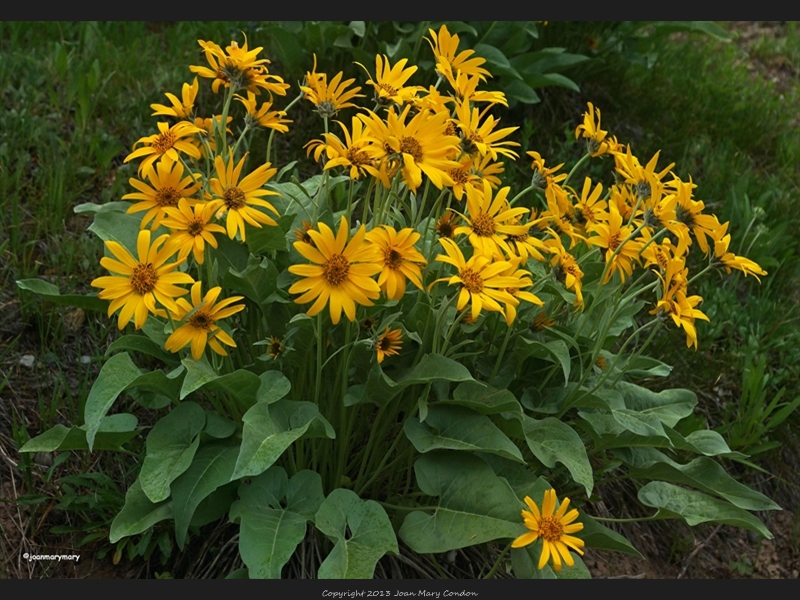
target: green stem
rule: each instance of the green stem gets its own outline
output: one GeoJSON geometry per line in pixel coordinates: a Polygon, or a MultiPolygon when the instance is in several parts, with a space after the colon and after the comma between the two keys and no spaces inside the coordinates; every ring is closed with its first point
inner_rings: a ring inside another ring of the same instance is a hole
{"type": "Polygon", "coordinates": [[[508,326],[506,334],[490,378],[490,382],[493,382],[496,375],[499,370],[502,360],[512,332],[512,328],[508,326]]]}
{"type": "Polygon", "coordinates": [[[590,154],[587,152],[573,167],[567,176],[562,185],[562,186],[566,186],[576,171],[590,158],[590,154]]]}
{"type": "Polygon", "coordinates": [[[492,579],[499,569],[502,561],[511,548],[511,544],[508,544],[503,550],[495,562],[491,569],[483,579],[492,579]]]}

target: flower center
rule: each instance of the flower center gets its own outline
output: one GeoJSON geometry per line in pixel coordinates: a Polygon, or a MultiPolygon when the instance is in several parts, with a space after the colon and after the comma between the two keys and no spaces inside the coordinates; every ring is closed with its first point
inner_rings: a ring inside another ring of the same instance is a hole
{"type": "Polygon", "coordinates": [[[376,84],[378,88],[382,89],[387,95],[391,96],[395,96],[398,92],[396,88],[386,83],[380,83],[380,82],[376,84]]]}
{"type": "Polygon", "coordinates": [[[188,319],[188,324],[192,327],[199,330],[209,331],[214,323],[214,319],[207,313],[203,311],[197,311],[188,319]]]}
{"type": "Polygon", "coordinates": [[[155,270],[151,264],[139,264],[135,267],[130,280],[130,285],[137,294],[142,296],[151,292],[156,286],[158,277],[155,270]]]}
{"type": "Polygon", "coordinates": [[[159,134],[152,144],[152,147],[160,154],[164,154],[173,147],[176,141],[176,136],[172,131],[168,130],[159,134]]]}
{"type": "Polygon", "coordinates": [[[332,101],[328,100],[323,100],[317,104],[316,110],[320,116],[331,118],[337,114],[337,110],[335,105],[332,101]]]}
{"type": "Polygon", "coordinates": [[[352,165],[359,166],[372,163],[369,155],[365,151],[356,149],[354,148],[350,148],[347,153],[347,158],[352,165]]]}
{"type": "Polygon", "coordinates": [[[438,220],[436,227],[436,231],[440,237],[449,238],[453,238],[454,234],[454,228],[453,224],[451,220],[451,213],[447,213],[438,220]]]}
{"type": "Polygon", "coordinates": [[[468,182],[469,175],[465,170],[458,168],[460,169],[453,169],[449,171],[449,174],[455,183],[463,185],[468,182]]]}
{"type": "Polygon", "coordinates": [[[231,187],[224,191],[224,200],[225,204],[228,209],[237,210],[245,206],[246,202],[244,193],[237,187],[231,187]]]}
{"type": "Polygon", "coordinates": [[[423,159],[422,145],[413,137],[403,137],[400,141],[400,152],[409,154],[414,158],[415,162],[421,162],[423,159]]]}
{"type": "Polygon", "coordinates": [[[608,245],[608,249],[613,252],[619,247],[622,242],[622,237],[621,232],[617,231],[618,232],[613,233],[609,239],[608,245]]]}
{"type": "Polygon", "coordinates": [[[198,219],[189,222],[187,228],[188,233],[193,236],[197,236],[201,234],[204,228],[205,224],[202,220],[198,219]]]}
{"type": "Polygon", "coordinates": [[[402,254],[392,247],[389,247],[384,250],[384,261],[385,265],[394,270],[399,269],[402,262],[403,262],[403,258],[402,254]]]}
{"type": "Polygon", "coordinates": [[[547,541],[552,542],[560,541],[563,535],[564,526],[555,516],[543,516],[539,523],[539,533],[542,538],[547,541]]]}
{"type": "Polygon", "coordinates": [[[386,352],[393,348],[393,340],[388,336],[383,336],[379,341],[379,347],[381,351],[386,352]]]}
{"type": "Polygon", "coordinates": [[[472,224],[472,228],[473,232],[482,237],[492,237],[495,233],[495,223],[493,219],[489,214],[483,213],[474,218],[472,224]]]}
{"type": "Polygon", "coordinates": [[[460,277],[462,284],[470,293],[475,294],[479,293],[483,290],[484,284],[483,278],[469,268],[464,268],[460,273],[460,277]]]}
{"type": "Polygon", "coordinates": [[[695,216],[690,210],[679,204],[676,208],[676,220],[685,225],[691,228],[695,226],[695,216]]]}
{"type": "Polygon", "coordinates": [[[165,187],[158,190],[155,197],[157,204],[162,207],[176,207],[181,195],[174,187],[165,187]]]}
{"type": "Polygon", "coordinates": [[[332,286],[338,286],[346,280],[350,269],[350,263],[342,254],[334,254],[323,266],[323,276],[327,283],[332,286]]]}

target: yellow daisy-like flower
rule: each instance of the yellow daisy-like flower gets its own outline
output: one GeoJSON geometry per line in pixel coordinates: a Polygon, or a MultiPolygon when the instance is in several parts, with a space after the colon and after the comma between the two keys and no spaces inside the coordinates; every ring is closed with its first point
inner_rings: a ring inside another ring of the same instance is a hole
{"type": "Polygon", "coordinates": [[[314,66],[312,71],[306,73],[304,84],[299,87],[306,98],[316,106],[316,110],[321,116],[329,118],[335,116],[340,109],[357,106],[351,101],[355,98],[364,98],[364,94],[359,94],[361,87],[346,89],[355,82],[354,78],[342,81],[343,71],[337,74],[328,82],[326,73],[316,73],[317,63],[316,54],[314,54],[314,66]]]}
{"type": "Polygon", "coordinates": [[[600,110],[595,108],[590,101],[588,104],[588,112],[584,113],[584,121],[575,129],[575,140],[583,136],[587,141],[589,152],[592,157],[597,157],[619,149],[615,139],[613,137],[609,138],[607,131],[601,129],[600,120],[600,110]]]}
{"type": "Polygon", "coordinates": [[[182,198],[191,206],[199,200],[191,197],[201,188],[201,182],[196,180],[200,177],[192,174],[183,178],[184,168],[183,163],[174,161],[166,154],[154,168],[152,164],[143,169],[143,174],[149,180],[151,185],[134,178],[129,178],[129,184],[140,191],[123,195],[122,200],[141,200],[127,209],[127,215],[143,211],[147,211],[142,220],[141,227],[146,227],[152,220],[151,229],[156,231],[167,214],[167,209],[176,207],[182,198]]]}
{"type": "Polygon", "coordinates": [[[277,360],[281,357],[285,349],[284,345],[280,339],[273,336],[270,337],[270,342],[267,349],[267,353],[272,359],[277,360]]]}
{"type": "Polygon", "coordinates": [[[510,127],[493,131],[499,121],[490,114],[481,125],[480,120],[491,106],[486,107],[482,115],[477,107],[471,108],[467,100],[456,105],[456,117],[454,121],[461,132],[461,147],[464,152],[471,155],[478,153],[482,156],[491,156],[493,160],[498,160],[499,154],[514,159],[518,158],[518,154],[504,146],[520,146],[516,141],[500,141],[518,129],[518,127],[510,127]]]}
{"type": "Polygon", "coordinates": [[[202,265],[204,261],[205,247],[206,242],[214,248],[218,248],[214,233],[225,233],[225,229],[221,226],[212,222],[214,213],[219,207],[220,201],[203,202],[195,204],[193,209],[185,199],[180,199],[177,208],[170,208],[166,209],[167,216],[162,223],[173,231],[169,239],[179,253],[179,260],[185,260],[192,251],[197,263],[202,265]]]}
{"type": "Polygon", "coordinates": [[[752,275],[760,282],[759,275],[764,276],[768,274],[758,264],[751,260],[728,251],[731,235],[725,233],[728,227],[728,223],[724,223],[720,231],[722,235],[717,239],[714,240],[714,260],[725,269],[729,275],[732,269],[736,269],[742,271],[745,276],[752,275]]]}
{"type": "Polygon", "coordinates": [[[506,288],[524,287],[517,276],[502,276],[501,273],[507,272],[512,265],[506,261],[493,260],[490,256],[476,253],[467,262],[456,242],[442,237],[440,241],[447,255],[438,255],[435,260],[453,265],[459,272],[455,275],[436,280],[432,285],[441,281],[445,281],[452,285],[461,285],[456,307],[459,312],[469,303],[471,303],[471,316],[473,320],[477,319],[482,309],[500,313],[505,317],[505,312],[500,303],[517,306],[519,302],[508,292],[506,288]]]}
{"type": "Polygon", "coordinates": [[[223,201],[217,213],[217,218],[227,213],[226,224],[227,234],[232,240],[240,231],[242,240],[246,242],[245,222],[258,228],[265,224],[276,227],[277,222],[255,206],[263,207],[277,215],[279,214],[273,205],[261,197],[269,195],[280,195],[276,192],[267,190],[262,187],[277,171],[270,163],[263,164],[240,181],[241,172],[247,156],[246,154],[234,168],[234,157],[230,157],[227,166],[220,155],[215,158],[216,177],[209,180],[214,197],[223,201]]]}
{"type": "Polygon", "coordinates": [[[319,161],[324,151],[328,159],[324,166],[325,170],[339,166],[346,169],[351,179],[358,180],[365,172],[384,182],[385,187],[389,187],[388,178],[374,167],[383,152],[376,144],[377,140],[366,134],[364,123],[358,118],[354,116],[351,121],[352,135],[342,122],[337,121],[343,131],[345,142],[343,143],[339,137],[331,133],[323,134],[325,141],[313,140],[307,144],[309,154],[313,151],[315,160],[319,161]]]}
{"type": "Polygon", "coordinates": [[[201,158],[201,151],[186,137],[205,132],[204,130],[186,121],[182,121],[170,127],[166,122],[158,122],[159,133],[141,138],[134,145],[134,151],[124,158],[125,163],[137,158],[145,157],[138,169],[140,173],[147,167],[153,164],[156,160],[165,155],[169,156],[174,162],[179,162],[179,151],[196,159],[201,158]],[[143,146],[136,149],[137,144],[143,146]]]}
{"type": "Polygon", "coordinates": [[[106,241],[105,245],[116,258],[106,257],[101,258],[100,264],[109,271],[118,275],[95,278],[90,285],[101,288],[98,298],[111,301],[108,312],[108,317],[119,309],[118,327],[121,331],[133,317],[135,329],[142,329],[150,313],[165,317],[167,313],[157,307],[156,302],[171,310],[177,309],[174,298],[189,292],[175,284],[195,283],[193,279],[188,273],[173,272],[183,261],[166,263],[174,255],[175,249],[169,244],[164,245],[169,236],[166,234],[159,237],[151,244],[151,231],[146,229],[139,232],[137,240],[138,260],[134,259],[125,247],[115,241],[106,241]]]}
{"type": "Polygon", "coordinates": [[[477,56],[470,58],[476,52],[471,49],[464,50],[458,54],[459,37],[455,34],[450,34],[444,23],[437,34],[433,29],[429,29],[432,40],[428,39],[435,56],[437,64],[436,71],[443,75],[450,74],[454,71],[477,76],[484,80],[486,75],[491,77],[491,73],[480,65],[487,63],[485,59],[477,56]]]}
{"type": "Polygon", "coordinates": [[[271,62],[266,59],[255,59],[263,48],[259,47],[249,51],[246,36],[245,43],[241,48],[235,40],[223,51],[221,47],[212,42],[198,41],[204,52],[210,68],[201,66],[190,66],[191,71],[205,78],[213,78],[212,89],[214,93],[218,93],[220,86],[229,87],[233,85],[235,90],[248,90],[258,94],[261,87],[271,94],[284,96],[290,86],[284,82],[282,78],[269,74],[265,65],[271,62]]]}
{"type": "Polygon", "coordinates": [[[402,346],[402,331],[398,329],[390,331],[387,325],[385,332],[379,336],[375,345],[378,363],[382,363],[385,357],[388,356],[399,355],[399,351],[402,346]]]}
{"type": "Polygon", "coordinates": [[[544,243],[552,255],[551,260],[551,266],[554,272],[555,279],[563,283],[567,289],[572,290],[576,296],[575,305],[583,308],[582,282],[583,272],[580,268],[574,256],[567,252],[562,243],[560,238],[556,232],[551,229],[547,229],[553,237],[544,241],[544,243]]]}
{"type": "Polygon", "coordinates": [[[482,83],[480,76],[476,75],[469,75],[460,71],[457,75],[446,73],[446,77],[452,88],[458,101],[463,102],[467,101],[472,102],[487,102],[491,104],[499,103],[507,107],[508,103],[503,92],[498,91],[478,90],[478,86],[482,83]]]}
{"type": "Polygon", "coordinates": [[[402,157],[403,165],[402,171],[404,180],[410,189],[415,192],[422,182],[423,172],[438,189],[453,183],[448,174],[449,170],[460,166],[453,158],[457,152],[458,137],[446,134],[448,113],[431,114],[427,112],[419,112],[406,124],[405,122],[411,108],[409,104],[399,116],[390,108],[385,124],[375,113],[370,111],[369,116],[359,115],[365,124],[370,135],[402,157]]]}
{"type": "Polygon", "coordinates": [[[366,228],[362,225],[348,242],[348,226],[346,218],[342,216],[337,235],[325,223],[318,223],[319,231],[311,229],[307,232],[314,241],[313,245],[300,241],[293,243],[295,249],[314,264],[291,265],[288,271],[304,278],[290,286],[289,293],[302,295],[294,300],[300,305],[316,300],[306,314],[315,316],[330,302],[329,310],[333,325],[338,324],[343,310],[350,322],[356,321],[356,303],[363,306],[374,306],[372,301],[380,297],[380,287],[371,277],[382,270],[378,247],[366,240],[366,228]]]}
{"type": "Polygon", "coordinates": [[[182,97],[180,101],[174,94],[168,93],[165,94],[173,106],[168,106],[160,104],[153,104],[149,105],[156,111],[151,116],[162,115],[176,117],[182,119],[189,118],[194,109],[194,103],[199,90],[199,84],[196,76],[192,84],[184,83],[182,87],[182,97]]]}
{"type": "Polygon", "coordinates": [[[643,243],[637,240],[629,240],[621,247],[622,242],[626,240],[633,231],[633,227],[629,225],[623,226],[623,220],[615,204],[610,204],[608,218],[601,222],[594,222],[588,226],[589,231],[595,235],[588,238],[587,242],[591,245],[606,248],[605,259],[610,265],[606,273],[603,283],[607,283],[615,272],[619,271],[621,282],[625,283],[626,275],[631,277],[633,270],[633,261],[638,259],[643,243]]]}
{"type": "Polygon", "coordinates": [[[285,118],[287,114],[285,111],[272,111],[272,102],[268,101],[262,103],[260,108],[256,109],[256,95],[252,92],[248,90],[246,99],[238,94],[235,95],[236,99],[243,104],[247,112],[245,119],[246,124],[252,127],[256,125],[273,129],[281,133],[286,133],[289,129],[287,124],[294,121],[285,118]]]}
{"type": "Polygon", "coordinates": [[[555,167],[549,168],[545,168],[545,159],[541,156],[539,152],[533,151],[526,152],[533,160],[531,167],[534,173],[532,179],[532,183],[541,189],[545,189],[551,184],[555,183],[557,184],[567,179],[567,173],[555,174],[563,165],[563,163],[555,167]]]}
{"type": "Polygon", "coordinates": [[[207,344],[219,355],[226,356],[227,352],[220,343],[236,348],[234,340],[215,323],[243,310],[245,305],[230,305],[244,298],[241,296],[233,296],[217,302],[218,297],[222,290],[219,286],[212,288],[201,298],[201,281],[193,284],[191,290],[191,304],[182,298],[176,300],[177,310],[170,310],[172,319],[177,322],[186,319],[185,323],[178,327],[168,338],[165,343],[165,350],[175,353],[190,344],[193,360],[200,360],[207,344]]]}
{"type": "Polygon", "coordinates": [[[417,288],[422,289],[422,273],[419,265],[426,264],[425,258],[416,249],[414,245],[421,236],[411,228],[402,229],[399,233],[391,226],[384,225],[367,233],[366,239],[373,243],[380,249],[382,256],[382,270],[378,279],[378,284],[389,300],[401,300],[406,290],[406,279],[410,280],[417,288]]]}
{"type": "Polygon", "coordinates": [[[579,515],[578,509],[567,510],[570,502],[569,498],[565,498],[556,511],[557,498],[555,490],[549,489],[544,492],[541,513],[537,504],[528,496],[523,499],[530,510],[522,510],[521,514],[525,525],[531,531],[520,536],[512,542],[512,548],[520,548],[533,543],[541,537],[542,543],[542,549],[538,565],[538,569],[542,570],[552,557],[553,567],[556,572],[562,570],[562,559],[567,566],[571,567],[575,564],[570,549],[583,556],[585,543],[582,539],[569,534],[576,533],[584,529],[583,523],[574,523],[579,515]]]}
{"type": "MultiPolygon", "coordinates": [[[[375,101],[383,106],[387,106],[393,103],[401,105],[412,101],[421,88],[417,86],[406,86],[406,82],[417,70],[418,66],[405,67],[409,59],[401,59],[392,67],[387,56],[376,55],[376,74],[374,79],[368,79],[367,84],[372,85],[375,91],[375,101]]],[[[357,62],[367,73],[371,77],[368,69],[361,64],[357,62]]]]}
{"type": "MultiPolygon", "coordinates": [[[[226,120],[225,133],[223,134],[221,130],[222,115],[218,115],[212,118],[205,118],[197,117],[194,124],[205,131],[207,135],[205,139],[212,152],[216,151],[216,138],[218,133],[225,135],[233,135],[229,126],[234,117],[228,116],[226,120]]],[[[205,156],[205,146],[199,143],[198,146],[200,152],[205,156]]]]}
{"type": "Polygon", "coordinates": [[[463,216],[468,225],[458,227],[455,231],[456,235],[468,234],[470,243],[480,253],[491,255],[500,253],[501,249],[510,255],[511,251],[505,239],[508,235],[519,236],[526,234],[531,224],[520,224],[518,218],[530,210],[524,207],[510,208],[507,197],[511,187],[503,187],[492,198],[492,190],[488,181],[484,181],[483,190],[470,186],[466,188],[468,213],[469,217],[463,216]]]}

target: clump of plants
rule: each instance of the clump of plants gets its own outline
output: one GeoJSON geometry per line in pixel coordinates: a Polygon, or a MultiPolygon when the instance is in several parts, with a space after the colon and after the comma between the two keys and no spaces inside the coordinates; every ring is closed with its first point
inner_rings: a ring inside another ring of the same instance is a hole
{"type": "MultiPolygon", "coordinates": [[[[104,275],[92,281],[98,298],[124,335],[114,342],[85,403],[85,423],[74,427],[57,426],[25,444],[22,451],[118,450],[144,432],[133,414],[121,411],[126,397],[161,416],[146,434],[140,470],[108,532],[112,544],[152,532],[161,522],[171,522],[179,550],[203,524],[225,517],[239,526],[239,551],[250,578],[280,577],[289,560],[317,560],[295,552],[303,540],[314,535],[324,552],[315,568],[320,578],[370,578],[380,558],[400,552],[399,540],[413,553],[433,555],[491,543],[502,549],[486,576],[508,569],[517,577],[588,577],[581,555],[587,547],[638,554],[635,547],[593,515],[594,487],[610,478],[630,478],[653,519],[727,523],[772,537],[752,511],[779,509],[773,501],[728,476],[717,459],[738,456],[718,433],[694,426],[695,393],[681,388],[654,393],[636,382],[669,374],[670,367],[644,355],[648,343],[663,326],[684,329],[687,347],[697,346],[697,321],[708,320],[692,287],[710,269],[765,276],[759,265],[730,251],[728,229],[693,196],[694,183],[680,180],[656,155],[644,162],[601,127],[600,111],[590,104],[575,137],[586,140],[586,155],[568,170],[529,151],[530,185],[518,192],[503,184],[504,162],[520,160],[510,127],[490,113],[506,96],[488,89],[486,61],[442,27],[427,38],[436,62],[436,81],[415,81],[417,66],[380,55],[364,67],[364,83],[310,70],[297,91],[269,70],[269,62],[247,44],[200,42],[207,64],[190,67],[196,77],[166,104],[152,104],[158,132],[139,140],[125,160],[138,165],[129,193],[116,202],[75,208],[94,217],[90,229],[105,241],[104,275]],[[320,135],[305,147],[322,172],[302,182],[292,175],[295,162],[274,153],[274,136],[290,133],[291,107],[310,101],[319,117],[320,135]],[[209,83],[219,109],[204,113],[198,100],[201,81],[209,83]],[[706,256],[707,268],[691,274],[685,262],[691,251],[706,256]],[[589,160],[602,161],[602,178],[584,175],[589,160]],[[164,367],[144,371],[155,358],[164,367]],[[258,134],[268,139],[256,153],[258,134]]],[[[57,298],[57,288],[28,279],[19,286],[57,298]]]]}

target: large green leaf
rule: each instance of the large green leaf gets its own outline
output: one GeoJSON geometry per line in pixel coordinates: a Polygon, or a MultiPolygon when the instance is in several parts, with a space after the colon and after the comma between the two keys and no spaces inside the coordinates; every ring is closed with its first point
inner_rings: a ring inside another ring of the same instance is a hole
{"type": "Polygon", "coordinates": [[[517,360],[521,361],[530,356],[556,363],[561,366],[563,372],[565,385],[569,382],[569,378],[571,370],[571,360],[568,345],[562,340],[552,340],[545,343],[534,340],[529,340],[522,337],[518,337],[516,343],[516,349],[515,356],[517,360]]]}
{"type": "Polygon", "coordinates": [[[613,550],[623,552],[640,558],[644,558],[628,540],[621,535],[603,525],[584,513],[581,513],[578,521],[584,523],[584,529],[574,535],[585,541],[586,547],[608,550],[613,550]]]}
{"type": "Polygon", "coordinates": [[[171,488],[175,523],[176,541],[179,547],[183,549],[188,528],[193,515],[200,502],[221,486],[231,481],[239,447],[226,442],[214,442],[202,447],[196,452],[191,466],[172,483],[171,488]]]}
{"type": "Polygon", "coordinates": [[[260,402],[251,407],[243,417],[244,427],[241,448],[239,453],[233,478],[258,475],[273,465],[288,447],[307,432],[314,421],[320,421],[327,437],[334,438],[335,434],[331,426],[319,412],[318,408],[314,403],[293,401],[287,399],[271,404],[260,402]]]}
{"type": "Polygon", "coordinates": [[[220,391],[228,394],[237,399],[244,409],[248,409],[258,402],[274,402],[286,395],[291,387],[289,381],[279,371],[267,371],[259,376],[243,368],[225,375],[218,375],[214,369],[205,361],[195,361],[186,357],[182,362],[187,371],[180,393],[180,399],[184,398],[193,392],[203,388],[220,391]]]}
{"type": "Polygon", "coordinates": [[[405,434],[419,452],[424,453],[434,450],[461,450],[486,452],[524,463],[522,455],[517,447],[487,416],[478,414],[469,409],[456,406],[442,406],[437,404],[430,407],[426,420],[424,424],[415,418],[408,418],[404,424],[405,434]]]}
{"type": "Polygon", "coordinates": [[[635,384],[623,381],[617,383],[615,387],[623,396],[627,408],[640,413],[654,415],[665,425],[673,427],[682,419],[692,414],[697,403],[696,395],[689,390],[681,389],[669,389],[656,393],[635,384]]]}
{"type": "Polygon", "coordinates": [[[247,267],[241,271],[230,269],[225,277],[226,285],[261,306],[267,304],[268,299],[277,289],[278,271],[269,259],[249,255],[247,267]]]}
{"type": "Polygon", "coordinates": [[[453,393],[453,399],[442,400],[439,404],[453,404],[465,407],[482,414],[497,414],[505,412],[522,413],[522,407],[512,392],[504,389],[498,390],[476,381],[468,381],[458,385],[453,393]]]}
{"type": "Polygon", "coordinates": [[[629,465],[632,477],[656,480],[664,480],[685,484],[705,492],[718,495],[740,508],[748,510],[780,510],[780,506],[762,494],[738,482],[726,472],[718,463],[707,457],[701,456],[684,465],[679,464],[654,448],[632,448],[615,450],[615,454],[629,465]]]}
{"type": "Polygon", "coordinates": [[[85,404],[84,416],[87,442],[90,450],[93,449],[95,436],[102,420],[120,393],[141,375],[140,371],[131,360],[128,354],[123,352],[112,357],[102,367],[90,391],[85,404]]]}
{"type": "Polygon", "coordinates": [[[362,500],[352,491],[340,488],[332,491],[318,509],[315,519],[316,528],[336,543],[333,549],[320,566],[318,573],[319,579],[368,579],[373,577],[375,565],[385,553],[399,554],[396,536],[388,516],[383,508],[377,502],[370,500],[362,500]]]}
{"type": "Polygon", "coordinates": [[[638,497],[643,504],[657,509],[656,518],[683,518],[689,526],[693,526],[706,522],[716,522],[749,529],[757,532],[768,539],[772,539],[772,535],[760,520],[744,510],[724,501],[709,496],[700,492],[689,490],[664,482],[650,482],[639,490],[638,497]]]}
{"type": "MultiPolygon", "coordinates": [[[[58,423],[53,428],[30,440],[21,447],[19,452],[50,452],[58,450],[88,450],[89,446],[86,437],[86,430],[82,427],[74,427],[68,428],[58,423]]],[[[114,415],[106,416],[102,419],[95,437],[93,449],[98,450],[124,451],[121,446],[140,432],[136,428],[138,421],[134,414],[120,413],[114,415]]]]}
{"type": "Polygon", "coordinates": [[[231,506],[230,520],[240,522],[239,549],[243,562],[248,566],[250,578],[280,578],[282,567],[286,564],[305,535],[307,522],[312,520],[324,500],[321,478],[316,472],[306,470],[298,472],[290,481],[284,469],[273,467],[247,483],[242,483],[239,488],[239,500],[231,506]]]}
{"type": "Polygon", "coordinates": [[[137,256],[137,240],[141,222],[141,217],[133,215],[128,215],[122,212],[111,211],[105,212],[102,211],[95,214],[93,222],[89,225],[88,229],[94,233],[104,241],[114,241],[123,245],[133,256],[137,256]]]}
{"type": "Polygon", "coordinates": [[[254,228],[248,229],[247,242],[248,247],[253,254],[262,255],[269,252],[280,251],[285,251],[287,248],[287,241],[286,234],[291,228],[294,219],[294,215],[283,215],[277,219],[279,226],[268,226],[258,229],[254,228]]]}
{"type": "Polygon", "coordinates": [[[158,344],[146,336],[138,335],[125,335],[114,341],[108,348],[105,354],[107,356],[119,351],[134,351],[154,357],[169,365],[175,366],[181,362],[177,355],[165,352],[162,345],[158,344]]]}
{"type": "Polygon", "coordinates": [[[394,380],[384,373],[380,365],[376,364],[369,373],[366,384],[352,387],[345,398],[345,405],[367,402],[373,402],[381,406],[386,404],[406,388],[411,385],[433,383],[439,381],[461,382],[473,380],[469,370],[461,364],[449,358],[436,354],[425,354],[417,365],[399,376],[394,380]]]}
{"type": "Polygon", "coordinates": [[[171,483],[189,468],[200,442],[199,434],[205,424],[205,413],[200,406],[192,402],[183,402],[156,423],[146,439],[146,456],[142,465],[139,480],[143,490],[152,502],[157,503],[169,497],[171,483]]]}
{"type": "Polygon", "coordinates": [[[66,305],[99,312],[106,312],[109,304],[107,300],[101,300],[95,295],[86,296],[67,294],[62,295],[57,286],[48,282],[38,279],[26,279],[16,281],[16,285],[21,289],[29,291],[44,297],[53,302],[66,305]]]}
{"type": "Polygon", "coordinates": [[[495,475],[491,467],[479,458],[470,454],[450,451],[441,451],[424,454],[415,462],[415,471],[419,487],[426,494],[440,498],[438,507],[433,508],[433,514],[428,514],[423,510],[413,512],[407,515],[399,532],[399,537],[417,553],[438,553],[504,538],[515,538],[527,531],[522,523],[520,512],[523,505],[506,480],[495,475]]]}
{"type": "Polygon", "coordinates": [[[555,467],[557,462],[562,463],[569,471],[575,481],[583,486],[590,497],[593,487],[593,479],[592,468],[587,455],[585,446],[579,435],[568,425],[556,418],[549,417],[542,420],[538,420],[527,417],[522,422],[523,429],[527,443],[536,458],[549,468],[555,467]]]}
{"type": "Polygon", "coordinates": [[[111,525],[109,539],[110,543],[115,543],[122,538],[142,533],[160,521],[171,518],[173,514],[172,500],[168,500],[157,504],[150,501],[145,494],[138,479],[130,487],[126,493],[125,504],[122,509],[116,516],[111,525]]]}

